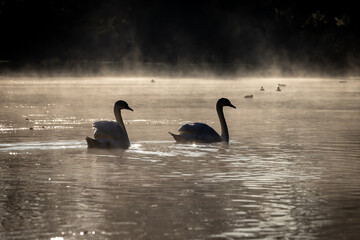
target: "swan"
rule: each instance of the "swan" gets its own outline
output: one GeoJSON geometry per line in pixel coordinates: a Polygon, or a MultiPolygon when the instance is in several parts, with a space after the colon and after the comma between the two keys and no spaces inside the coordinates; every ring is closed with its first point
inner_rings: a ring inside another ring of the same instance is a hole
{"type": "Polygon", "coordinates": [[[87,145],[88,143],[88,148],[121,148],[126,149],[130,147],[130,143],[125,126],[122,119],[121,112],[122,109],[126,109],[132,111],[133,111],[124,100],[118,100],[114,105],[114,114],[117,122],[111,121],[98,121],[93,123],[93,125],[96,129],[94,133],[94,138],[86,137],[87,145]]]}
{"type": "Polygon", "coordinates": [[[223,111],[223,106],[228,106],[233,108],[237,108],[226,98],[220,98],[216,104],[216,108],[218,116],[220,121],[221,129],[221,136],[211,127],[206,124],[202,123],[197,123],[199,122],[185,124],[178,129],[179,135],[175,134],[168,132],[173,136],[177,143],[206,143],[219,142],[223,141],[227,143],[229,142],[229,135],[228,130],[223,111]]]}

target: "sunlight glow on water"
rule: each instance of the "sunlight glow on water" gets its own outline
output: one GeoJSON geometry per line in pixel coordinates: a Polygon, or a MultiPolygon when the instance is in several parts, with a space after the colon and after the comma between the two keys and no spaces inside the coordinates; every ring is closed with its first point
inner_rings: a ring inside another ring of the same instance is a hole
{"type": "Polygon", "coordinates": [[[46,79],[42,80],[18,79],[0,81],[0,128],[0,223],[0,239],[265,239],[356,239],[360,233],[358,227],[360,220],[360,161],[360,81],[350,78],[345,85],[334,79],[260,79],[220,80],[158,79],[152,85],[149,79],[105,79],[46,79]],[[236,110],[224,109],[231,140],[229,144],[175,144],[168,131],[175,132],[182,124],[192,121],[205,122],[220,131],[214,105],[218,97],[227,97],[237,106],[236,110]],[[135,111],[122,113],[132,144],[128,150],[114,149],[108,150],[87,149],[85,137],[93,134],[92,122],[100,120],[113,120],[113,103],[124,98],[135,111]],[[287,84],[280,93],[275,88],[280,81],[287,84]],[[255,96],[251,99],[243,99],[250,94],[255,96]],[[264,86],[265,92],[259,92],[260,86],[264,86]]]}
{"type": "Polygon", "coordinates": [[[87,147],[86,143],[82,142],[66,141],[62,141],[58,142],[32,142],[20,143],[4,144],[0,144],[0,151],[15,151],[34,150],[45,150],[60,149],[83,148],[87,148],[87,147]]]}

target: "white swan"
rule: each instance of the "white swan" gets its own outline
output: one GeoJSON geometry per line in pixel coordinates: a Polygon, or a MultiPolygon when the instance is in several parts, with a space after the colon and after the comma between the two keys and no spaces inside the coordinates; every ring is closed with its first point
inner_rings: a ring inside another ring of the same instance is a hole
{"type": "Polygon", "coordinates": [[[229,143],[229,135],[227,125],[224,117],[223,108],[225,106],[230,106],[228,107],[236,108],[227,98],[222,98],[217,101],[216,106],[217,113],[220,121],[221,129],[221,136],[211,127],[206,124],[197,122],[193,123],[186,124],[182,126],[178,129],[179,134],[178,135],[168,132],[173,136],[177,143],[190,143],[188,142],[195,143],[193,142],[202,143],[206,143],[219,142],[223,141],[229,143]]]}
{"type": "Polygon", "coordinates": [[[93,125],[96,129],[94,133],[94,139],[86,136],[87,145],[88,143],[88,148],[121,148],[126,149],[130,146],[130,142],[122,119],[121,112],[122,109],[125,109],[133,111],[128,105],[125,101],[119,100],[114,105],[114,111],[115,117],[117,122],[111,121],[98,121],[93,123],[93,125]]]}

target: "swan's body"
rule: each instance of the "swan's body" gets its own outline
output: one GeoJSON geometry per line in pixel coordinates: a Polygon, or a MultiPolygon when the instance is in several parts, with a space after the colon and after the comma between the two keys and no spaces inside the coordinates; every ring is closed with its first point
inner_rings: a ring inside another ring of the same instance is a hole
{"type": "Polygon", "coordinates": [[[182,126],[178,129],[179,135],[168,132],[173,136],[177,143],[206,143],[219,142],[223,141],[229,143],[229,135],[227,125],[224,117],[223,108],[225,106],[236,108],[227,98],[222,98],[217,101],[216,108],[218,116],[220,121],[221,127],[221,136],[211,127],[206,124],[202,123],[192,123],[186,124],[182,126]]]}
{"type": "Polygon", "coordinates": [[[174,138],[178,143],[183,143],[194,142],[203,143],[220,142],[222,141],[222,137],[211,127],[206,124],[197,122],[195,123],[189,123],[182,126],[178,129],[179,135],[174,134],[169,132],[174,138]]]}
{"type": "Polygon", "coordinates": [[[127,109],[133,111],[128,105],[125,101],[120,100],[115,103],[114,108],[114,114],[117,122],[111,121],[96,121],[93,125],[96,129],[94,133],[94,138],[86,137],[88,148],[121,148],[125,149],[129,147],[130,143],[129,138],[122,119],[121,112],[122,109],[127,109]]]}

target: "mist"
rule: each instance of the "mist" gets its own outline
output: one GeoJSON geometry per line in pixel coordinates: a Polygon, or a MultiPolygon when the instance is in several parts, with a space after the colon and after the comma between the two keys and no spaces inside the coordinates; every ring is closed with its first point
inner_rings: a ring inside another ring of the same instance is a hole
{"type": "Polygon", "coordinates": [[[3,0],[0,4],[0,25],[3,36],[0,40],[0,74],[4,76],[18,74],[53,76],[61,75],[82,76],[120,75],[201,76],[250,76],[357,76],[359,72],[360,54],[359,17],[352,2],[344,1],[324,4],[314,3],[271,1],[240,2],[234,1],[157,1],[149,3],[144,1],[30,1],[32,2],[3,0]]]}

